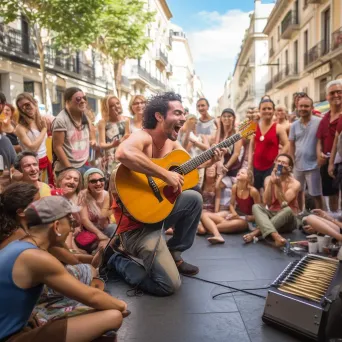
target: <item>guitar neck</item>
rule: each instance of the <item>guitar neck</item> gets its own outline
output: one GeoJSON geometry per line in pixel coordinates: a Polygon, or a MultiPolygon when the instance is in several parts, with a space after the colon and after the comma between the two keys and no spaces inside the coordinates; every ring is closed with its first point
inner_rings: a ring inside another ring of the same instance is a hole
{"type": "Polygon", "coordinates": [[[226,148],[232,145],[243,137],[239,134],[241,133],[237,133],[223,141],[197,156],[191,159],[185,163],[179,166],[180,172],[183,174],[187,174],[194,170],[207,161],[211,159],[214,155],[214,153],[215,149],[220,148],[226,148]]]}

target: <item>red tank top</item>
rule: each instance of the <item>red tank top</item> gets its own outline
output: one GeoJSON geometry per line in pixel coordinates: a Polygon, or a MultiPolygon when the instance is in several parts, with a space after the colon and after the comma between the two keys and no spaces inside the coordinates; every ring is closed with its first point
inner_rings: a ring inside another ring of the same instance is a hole
{"type": "Polygon", "coordinates": [[[236,195],[236,201],[238,209],[244,214],[247,215],[252,215],[252,207],[254,203],[254,201],[249,191],[249,196],[245,199],[243,199],[238,197],[237,192],[236,195]]]}
{"type": "Polygon", "coordinates": [[[277,135],[276,128],[277,123],[274,123],[263,137],[262,136],[259,125],[257,127],[254,146],[255,151],[254,149],[253,165],[255,169],[262,171],[266,170],[272,167],[277,156],[279,152],[279,139],[277,135]]]}

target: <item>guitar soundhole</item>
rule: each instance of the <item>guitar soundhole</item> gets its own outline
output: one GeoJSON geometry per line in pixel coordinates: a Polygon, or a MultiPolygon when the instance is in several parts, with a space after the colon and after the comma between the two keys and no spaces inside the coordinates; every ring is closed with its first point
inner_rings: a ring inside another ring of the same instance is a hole
{"type": "Polygon", "coordinates": [[[170,167],[169,170],[170,171],[174,171],[180,174],[182,174],[182,171],[181,173],[179,169],[177,170],[175,170],[179,167],[176,165],[174,165],[170,167]]]}
{"type": "Polygon", "coordinates": [[[173,204],[176,200],[180,193],[180,192],[178,189],[177,192],[173,192],[174,189],[170,186],[165,186],[163,190],[163,193],[165,197],[169,202],[173,204]]]}

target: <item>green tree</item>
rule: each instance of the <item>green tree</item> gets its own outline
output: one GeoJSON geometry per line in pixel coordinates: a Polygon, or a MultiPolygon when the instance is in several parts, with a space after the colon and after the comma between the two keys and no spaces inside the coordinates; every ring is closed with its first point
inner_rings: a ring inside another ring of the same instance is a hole
{"type": "Polygon", "coordinates": [[[45,54],[47,49],[50,45],[57,50],[67,48],[71,51],[79,49],[85,48],[95,41],[98,34],[98,19],[103,9],[106,0],[7,0],[0,0],[0,10],[1,16],[7,24],[23,15],[28,22],[30,31],[30,37],[33,41],[37,49],[40,64],[42,83],[43,102],[46,106],[46,75],[45,54]]]}
{"type": "Polygon", "coordinates": [[[96,43],[97,47],[106,55],[110,58],[114,66],[115,84],[118,96],[120,97],[121,91],[122,67],[127,59],[136,59],[141,57],[146,50],[151,41],[146,34],[148,24],[154,20],[155,13],[146,9],[146,2],[142,0],[106,0],[106,6],[99,20],[99,25],[100,33],[96,43]]]}

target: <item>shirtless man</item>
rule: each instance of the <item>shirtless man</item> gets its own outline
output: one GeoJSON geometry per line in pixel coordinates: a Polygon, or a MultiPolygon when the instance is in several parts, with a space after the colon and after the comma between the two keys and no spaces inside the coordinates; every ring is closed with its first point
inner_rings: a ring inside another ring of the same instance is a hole
{"type": "Polygon", "coordinates": [[[287,241],[278,233],[290,232],[297,228],[297,221],[296,216],[298,213],[298,202],[297,198],[301,187],[299,182],[292,176],[291,172],[294,166],[292,158],[288,155],[284,153],[276,157],[275,166],[271,175],[265,179],[265,190],[263,199],[269,210],[260,204],[253,204],[252,211],[258,228],[251,233],[244,235],[243,239],[247,243],[253,241],[253,238],[262,235],[264,239],[269,236],[274,240],[276,246],[283,246],[287,241]],[[277,175],[278,166],[281,168],[281,176],[277,175]]]}
{"type": "MultiPolygon", "coordinates": [[[[154,224],[144,224],[133,220],[121,212],[121,208],[117,206],[113,211],[117,222],[122,218],[118,230],[123,247],[130,255],[143,259],[144,267],[140,266],[116,252],[108,262],[130,285],[139,288],[146,292],[159,296],[165,296],[173,293],[180,287],[180,280],[179,273],[187,275],[194,275],[199,272],[199,268],[186,262],[181,258],[181,253],[191,247],[195,237],[202,210],[202,196],[197,192],[190,189],[181,193],[172,212],[164,221],[164,228],[174,227],[174,235],[166,242],[164,236],[161,232],[162,222],[154,224]]],[[[180,96],[171,92],[152,97],[147,103],[144,113],[144,130],[133,133],[130,137],[119,145],[116,154],[116,158],[129,169],[138,172],[161,179],[168,185],[173,187],[175,192],[181,189],[184,181],[182,175],[167,170],[153,163],[149,158],[161,158],[170,152],[177,149],[184,150],[181,144],[177,141],[178,133],[186,120],[180,96]]],[[[223,151],[216,150],[213,158],[201,167],[207,167],[220,160],[223,151]]]]}

